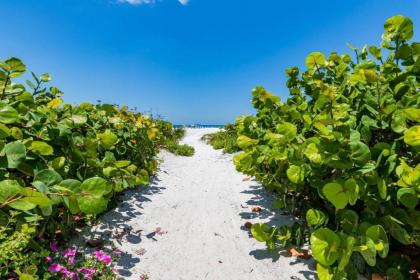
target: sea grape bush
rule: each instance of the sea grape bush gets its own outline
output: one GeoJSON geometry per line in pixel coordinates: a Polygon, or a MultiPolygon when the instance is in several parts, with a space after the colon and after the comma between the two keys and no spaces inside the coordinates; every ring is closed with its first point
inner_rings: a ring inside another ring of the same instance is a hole
{"type": "Polygon", "coordinates": [[[231,153],[238,152],[239,148],[236,142],[237,136],[237,128],[235,124],[228,124],[224,126],[224,128],[217,132],[208,134],[203,136],[203,140],[210,144],[214,149],[223,149],[224,154],[225,153],[231,153]]]}
{"type": "Polygon", "coordinates": [[[134,112],[125,106],[120,108],[114,105],[82,103],[78,105],[65,104],[61,98],[63,93],[56,87],[46,85],[52,78],[47,73],[39,77],[32,73],[33,81],[26,81],[27,86],[14,81],[25,73],[26,66],[16,57],[0,62],[0,261],[0,278],[6,277],[13,269],[18,257],[41,249],[35,238],[54,238],[57,234],[65,238],[69,236],[76,223],[87,216],[96,215],[105,211],[118,193],[130,187],[147,184],[157,167],[156,155],[159,149],[167,140],[176,138],[181,132],[175,133],[171,123],[134,112]]]}
{"type": "Polygon", "coordinates": [[[251,229],[252,235],[272,249],[279,243],[288,246],[293,243],[298,245],[309,239],[312,253],[316,262],[319,279],[357,279],[358,273],[387,275],[389,279],[408,279],[410,269],[416,269],[414,257],[420,252],[420,158],[419,154],[420,148],[420,42],[409,42],[413,35],[413,23],[409,18],[398,15],[388,19],[385,23],[381,46],[365,46],[361,49],[353,48],[355,55],[331,53],[329,57],[315,51],[306,57],[306,71],[302,72],[295,67],[286,70],[290,97],[284,102],[261,87],[254,88],[252,102],[257,111],[257,115],[240,117],[237,121],[238,135],[237,143],[244,152],[236,156],[234,160],[238,170],[253,176],[268,188],[278,193],[277,207],[286,209],[301,219],[292,227],[270,227],[265,224],[255,224],[251,229]]]}

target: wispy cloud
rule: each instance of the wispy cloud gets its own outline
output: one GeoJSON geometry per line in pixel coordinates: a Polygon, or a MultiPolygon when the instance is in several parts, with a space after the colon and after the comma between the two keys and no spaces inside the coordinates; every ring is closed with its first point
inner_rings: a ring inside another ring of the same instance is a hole
{"type": "MultiPolygon", "coordinates": [[[[117,0],[117,2],[121,3],[125,3],[133,5],[148,4],[152,4],[156,2],[158,0],[117,0]]],[[[189,2],[189,0],[177,0],[183,5],[187,5],[189,2]]]]}

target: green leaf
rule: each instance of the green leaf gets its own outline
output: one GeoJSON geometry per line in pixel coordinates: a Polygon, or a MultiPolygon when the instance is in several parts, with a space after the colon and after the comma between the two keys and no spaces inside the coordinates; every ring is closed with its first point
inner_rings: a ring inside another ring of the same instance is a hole
{"type": "Polygon", "coordinates": [[[408,188],[400,188],[397,193],[397,197],[398,201],[408,208],[410,209],[414,209],[417,206],[418,202],[418,197],[416,192],[414,189],[410,188],[406,187],[408,188]]]}
{"type": "Polygon", "coordinates": [[[317,271],[317,275],[319,279],[320,280],[333,280],[334,278],[334,274],[330,269],[328,266],[324,266],[318,263],[316,266],[317,271]]]}
{"type": "Polygon", "coordinates": [[[396,15],[386,20],[385,24],[384,25],[384,38],[390,40],[406,41],[410,40],[413,36],[413,22],[408,18],[404,16],[400,15],[396,15]]]}
{"type": "Polygon", "coordinates": [[[350,261],[350,259],[352,255],[354,247],[355,242],[356,244],[356,240],[357,239],[352,236],[343,236],[342,239],[341,244],[342,242],[341,251],[341,255],[339,261],[338,270],[343,271],[345,270],[350,261]]]}
{"type": "Polygon", "coordinates": [[[102,197],[100,197],[89,195],[85,195],[87,196],[82,196],[77,198],[77,201],[80,209],[83,213],[87,214],[96,215],[101,213],[105,211],[107,208],[108,201],[102,197]]]}
{"type": "Polygon", "coordinates": [[[371,155],[369,147],[367,145],[360,141],[355,141],[350,143],[351,152],[350,157],[357,165],[361,166],[368,162],[371,158],[371,155]]]}
{"type": "Polygon", "coordinates": [[[386,231],[385,230],[381,225],[374,225],[370,227],[369,227],[366,232],[366,236],[373,240],[374,244],[375,242],[375,247],[380,257],[384,258],[388,255],[389,249],[389,243],[386,231]]]}
{"type": "Polygon", "coordinates": [[[98,177],[94,177],[86,180],[81,184],[80,188],[82,192],[86,192],[93,195],[98,196],[102,196],[111,192],[112,191],[112,187],[108,182],[108,181],[102,178],[98,177]]]}
{"type": "Polygon", "coordinates": [[[60,174],[53,170],[48,169],[44,169],[37,173],[34,178],[34,181],[39,181],[43,182],[46,186],[50,186],[58,184],[63,180],[60,174]]]}
{"type": "Polygon", "coordinates": [[[106,149],[110,149],[117,143],[118,139],[118,138],[114,133],[109,130],[107,130],[103,133],[97,134],[97,138],[98,138],[101,145],[106,149]]]}
{"type": "Polygon", "coordinates": [[[341,227],[344,231],[345,232],[349,234],[354,232],[357,230],[359,217],[355,211],[348,209],[346,209],[341,211],[338,215],[337,220],[341,227]]]}
{"type": "Polygon", "coordinates": [[[310,143],[306,148],[304,152],[305,156],[312,162],[317,164],[322,163],[322,156],[316,144],[314,143],[310,143]]]}
{"type": "Polygon", "coordinates": [[[338,209],[344,209],[348,203],[348,198],[344,188],[341,184],[340,184],[336,182],[334,183],[329,183],[325,185],[324,186],[322,190],[327,199],[338,209]]]}
{"type": "Polygon", "coordinates": [[[374,241],[371,238],[367,237],[362,237],[361,239],[362,245],[358,247],[362,247],[359,250],[360,253],[365,260],[367,264],[371,266],[375,266],[376,264],[376,249],[374,241]]]}
{"type": "Polygon", "coordinates": [[[415,147],[420,146],[420,125],[416,125],[418,126],[414,126],[404,132],[404,142],[407,144],[415,147]]]}
{"type": "Polygon", "coordinates": [[[8,167],[11,168],[17,168],[21,163],[25,161],[26,157],[26,148],[24,144],[19,141],[14,141],[16,142],[11,142],[5,145],[4,150],[3,150],[6,155],[8,163],[8,167]]]}
{"type": "Polygon", "coordinates": [[[0,139],[3,139],[9,136],[10,134],[11,133],[9,128],[5,125],[0,123],[0,139]]]}
{"type": "Polygon", "coordinates": [[[319,210],[311,208],[311,209],[308,210],[306,214],[306,221],[310,224],[314,226],[319,226],[323,224],[328,221],[328,216],[323,212],[319,210]]]}
{"type": "Polygon", "coordinates": [[[305,178],[305,173],[303,168],[299,166],[295,165],[291,165],[287,170],[287,176],[289,180],[293,183],[297,184],[303,182],[303,181],[305,178]]]}
{"type": "Polygon", "coordinates": [[[313,232],[310,238],[311,247],[313,255],[315,259],[319,263],[324,266],[330,266],[338,259],[340,255],[339,250],[341,243],[339,236],[331,230],[327,228],[321,228],[313,232]]]}
{"type": "Polygon", "coordinates": [[[257,224],[253,224],[251,228],[251,233],[252,235],[257,241],[262,242],[266,242],[270,238],[267,232],[270,230],[266,224],[255,223],[257,224]]]}
{"type": "Polygon", "coordinates": [[[0,122],[3,123],[7,124],[11,124],[15,123],[19,121],[19,115],[18,111],[11,106],[10,105],[6,105],[2,103],[0,103],[0,122]]]}
{"type": "Polygon", "coordinates": [[[382,199],[386,199],[387,195],[387,187],[386,183],[384,179],[379,179],[377,184],[378,188],[378,193],[379,191],[380,196],[382,199]]]}
{"type": "Polygon", "coordinates": [[[252,139],[246,136],[242,135],[237,138],[237,144],[239,147],[240,148],[244,150],[249,147],[258,143],[258,140],[252,139]]]}
{"type": "Polygon", "coordinates": [[[326,59],[325,61],[325,56],[320,52],[313,52],[307,56],[305,61],[306,65],[309,70],[316,70],[321,68],[325,65],[326,59]]]}
{"type": "Polygon", "coordinates": [[[45,156],[50,155],[52,155],[54,152],[53,148],[48,144],[44,142],[38,141],[32,141],[32,142],[29,148],[32,152],[45,156]]]}
{"type": "Polygon", "coordinates": [[[3,62],[5,63],[0,64],[1,68],[2,68],[7,72],[9,73],[9,77],[11,78],[15,78],[20,76],[26,71],[26,67],[22,62],[20,59],[13,57],[3,62]]]}
{"type": "Polygon", "coordinates": [[[17,195],[21,193],[23,188],[22,187],[17,181],[13,180],[2,180],[4,181],[0,181],[0,203],[3,203],[7,198],[16,196],[17,195]]]}

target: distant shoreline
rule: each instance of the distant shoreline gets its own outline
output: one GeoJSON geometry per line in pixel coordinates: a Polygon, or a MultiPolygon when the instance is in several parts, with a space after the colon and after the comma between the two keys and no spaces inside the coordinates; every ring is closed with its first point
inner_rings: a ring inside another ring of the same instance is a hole
{"type": "Polygon", "coordinates": [[[184,125],[174,125],[174,128],[222,128],[226,125],[210,125],[194,124],[186,124],[184,125]]]}

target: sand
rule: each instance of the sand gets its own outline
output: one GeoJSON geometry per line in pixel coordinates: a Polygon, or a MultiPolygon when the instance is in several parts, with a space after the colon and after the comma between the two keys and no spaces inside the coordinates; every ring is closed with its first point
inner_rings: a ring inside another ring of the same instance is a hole
{"type": "Polygon", "coordinates": [[[243,225],[247,220],[253,223],[270,220],[271,224],[291,223],[291,218],[270,209],[274,199],[273,195],[265,191],[259,184],[236,171],[232,162],[232,156],[215,150],[200,139],[205,134],[218,129],[188,129],[183,142],[193,146],[196,151],[194,157],[181,157],[162,151],[159,156],[162,161],[156,177],[150,186],[129,190],[122,196],[120,204],[113,210],[102,216],[98,225],[84,230],[78,242],[91,238],[102,238],[117,245],[123,253],[119,262],[118,271],[125,279],[137,279],[145,272],[151,280],[202,279],[220,280],[225,279],[230,280],[315,279],[312,262],[292,257],[285,251],[269,251],[265,249],[265,244],[257,242],[243,225]],[[259,213],[252,213],[252,206],[259,206],[264,210],[259,213]]]}

